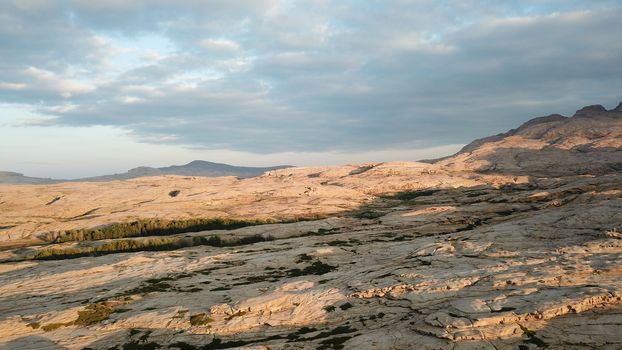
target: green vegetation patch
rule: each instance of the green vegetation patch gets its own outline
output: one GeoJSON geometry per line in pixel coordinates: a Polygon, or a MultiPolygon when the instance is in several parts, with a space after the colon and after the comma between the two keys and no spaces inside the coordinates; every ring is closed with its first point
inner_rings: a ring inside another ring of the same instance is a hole
{"type": "Polygon", "coordinates": [[[88,256],[98,256],[115,253],[126,252],[149,251],[160,251],[177,249],[192,246],[192,242],[185,238],[155,238],[147,240],[132,240],[130,239],[107,242],[97,246],[87,247],[53,248],[45,248],[38,250],[34,257],[35,260],[58,260],[76,258],[88,256]]]}
{"type": "Polygon", "coordinates": [[[189,247],[206,245],[216,247],[230,247],[274,240],[271,236],[254,235],[241,237],[237,237],[226,240],[214,235],[209,237],[172,237],[145,239],[138,240],[132,239],[127,239],[108,242],[96,246],[78,247],[44,248],[37,251],[33,259],[36,260],[59,260],[77,258],[91,256],[98,256],[117,253],[145,251],[166,251],[189,247]]]}
{"type": "Polygon", "coordinates": [[[111,313],[113,312],[113,308],[104,304],[93,304],[86,307],[85,310],[78,311],[78,317],[73,323],[74,325],[81,326],[89,326],[100,322],[108,318],[111,313]]]}
{"type": "Polygon", "coordinates": [[[71,323],[51,323],[49,324],[44,325],[40,328],[45,332],[47,332],[55,330],[61,327],[71,325],[71,323]]]}
{"type": "Polygon", "coordinates": [[[336,267],[324,263],[320,261],[316,261],[302,269],[294,268],[296,269],[291,269],[286,271],[289,277],[296,277],[308,275],[322,275],[332,271],[336,270],[336,267]]]}
{"type": "Polygon", "coordinates": [[[351,303],[347,302],[339,306],[340,309],[345,311],[346,310],[351,308],[354,306],[351,303]]]}
{"type": "MultiPolygon", "coordinates": [[[[61,327],[72,326],[72,325],[85,327],[97,324],[106,319],[113,313],[120,313],[128,311],[130,309],[122,309],[102,303],[88,305],[84,310],[78,311],[78,317],[74,321],[63,323],[51,323],[41,326],[41,329],[46,332],[55,330],[61,327]]],[[[34,329],[38,328],[38,322],[36,328],[33,324],[28,324],[34,329]]]]}
{"type": "Polygon", "coordinates": [[[429,190],[408,191],[399,193],[388,197],[389,198],[401,200],[411,200],[420,197],[425,196],[429,196],[439,191],[440,190],[434,189],[427,189],[429,190]]]}
{"type": "Polygon", "coordinates": [[[214,321],[213,319],[209,317],[204,313],[198,313],[200,314],[191,315],[189,321],[192,326],[196,326],[205,325],[214,321]]]}
{"type": "Polygon", "coordinates": [[[159,219],[147,220],[141,220],[125,223],[117,223],[96,228],[79,229],[69,230],[66,231],[54,239],[54,242],[59,243],[73,241],[87,241],[133,237],[148,236],[161,236],[192,232],[197,232],[211,230],[228,230],[263,224],[273,223],[276,221],[253,219],[245,220],[222,218],[218,218],[200,219],[172,220],[163,220],[159,219]]]}

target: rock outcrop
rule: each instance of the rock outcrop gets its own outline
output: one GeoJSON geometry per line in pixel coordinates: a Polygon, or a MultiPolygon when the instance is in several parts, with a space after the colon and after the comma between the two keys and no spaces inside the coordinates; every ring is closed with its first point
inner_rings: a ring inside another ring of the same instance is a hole
{"type": "Polygon", "coordinates": [[[533,176],[561,176],[587,174],[603,174],[619,172],[622,168],[622,111],[619,106],[609,111],[599,105],[583,107],[569,118],[556,114],[533,119],[517,128],[502,134],[477,140],[467,145],[455,155],[435,161],[434,163],[457,170],[472,170],[502,173],[525,174],[533,176]]]}

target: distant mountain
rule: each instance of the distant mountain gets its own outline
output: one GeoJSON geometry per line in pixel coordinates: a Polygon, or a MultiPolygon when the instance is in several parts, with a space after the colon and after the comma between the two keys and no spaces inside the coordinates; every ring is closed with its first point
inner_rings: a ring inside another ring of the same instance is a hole
{"type": "MultiPolygon", "coordinates": [[[[538,176],[559,176],[583,174],[603,174],[622,171],[622,102],[616,108],[609,110],[600,105],[586,106],[576,112],[571,118],[557,114],[531,119],[517,128],[504,133],[475,140],[464,147],[454,155],[438,159],[421,161],[437,164],[456,171],[469,171],[507,173],[538,176]]],[[[69,180],[29,177],[13,172],[0,172],[0,183],[21,184],[46,184],[67,181],[100,181],[123,180],[147,176],[172,175],[216,177],[221,176],[234,176],[245,178],[258,176],[268,171],[286,168],[291,166],[259,167],[242,167],[197,160],[184,165],[157,168],[147,167],[136,167],[124,173],[69,180]]]]}
{"type": "Polygon", "coordinates": [[[234,176],[244,178],[259,176],[268,171],[292,167],[290,166],[256,167],[246,167],[236,166],[199,160],[195,160],[185,165],[156,168],[143,166],[131,169],[125,173],[84,178],[69,180],[29,177],[19,173],[12,172],[0,171],[0,184],[47,184],[63,182],[98,181],[124,180],[148,176],[171,175],[194,176],[216,177],[219,176],[234,176]]]}
{"type": "Polygon", "coordinates": [[[603,174],[622,171],[622,102],[616,108],[609,110],[600,105],[585,106],[569,118],[558,114],[535,118],[508,132],[476,140],[463,147],[458,153],[448,157],[427,161],[451,168],[457,171],[466,170],[540,176],[559,176],[583,174],[603,174]]]}
{"type": "Polygon", "coordinates": [[[64,180],[57,180],[49,178],[41,178],[24,176],[23,174],[14,172],[4,171],[0,171],[0,184],[46,184],[62,182],[64,180]]]}
{"type": "Polygon", "coordinates": [[[236,166],[199,160],[195,160],[187,164],[178,166],[176,165],[158,168],[146,167],[139,167],[131,169],[125,173],[93,177],[80,179],[80,181],[100,181],[121,180],[147,176],[172,175],[195,176],[217,177],[218,176],[236,176],[242,178],[246,178],[258,176],[268,171],[292,167],[290,166],[258,167],[246,167],[236,166]]]}

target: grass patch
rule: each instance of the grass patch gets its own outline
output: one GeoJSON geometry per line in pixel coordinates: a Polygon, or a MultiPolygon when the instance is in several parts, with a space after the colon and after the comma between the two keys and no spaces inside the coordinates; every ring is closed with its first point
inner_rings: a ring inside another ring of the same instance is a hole
{"type": "MultiPolygon", "coordinates": [[[[44,325],[40,328],[45,332],[53,331],[61,327],[75,325],[84,327],[93,325],[98,323],[108,318],[110,314],[116,311],[113,307],[103,304],[94,304],[87,306],[84,310],[78,311],[78,315],[77,319],[71,322],[61,323],[52,323],[44,325]]],[[[129,310],[123,309],[118,309],[122,312],[129,310]]]]}

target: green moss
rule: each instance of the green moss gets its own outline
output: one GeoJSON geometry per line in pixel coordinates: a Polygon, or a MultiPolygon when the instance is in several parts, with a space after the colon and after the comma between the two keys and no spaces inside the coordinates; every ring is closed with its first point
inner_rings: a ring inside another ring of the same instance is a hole
{"type": "Polygon", "coordinates": [[[213,319],[209,317],[204,313],[198,313],[200,314],[191,315],[189,321],[192,326],[196,326],[205,325],[214,321],[213,319]]]}
{"type": "Polygon", "coordinates": [[[81,326],[89,326],[100,322],[108,318],[111,313],[113,312],[113,308],[103,304],[94,304],[89,306],[84,310],[78,312],[78,317],[73,323],[74,325],[81,326]]]}
{"type": "Polygon", "coordinates": [[[45,332],[47,332],[55,330],[61,327],[69,325],[70,323],[69,324],[65,323],[51,323],[49,324],[44,325],[40,328],[45,332]]]}

